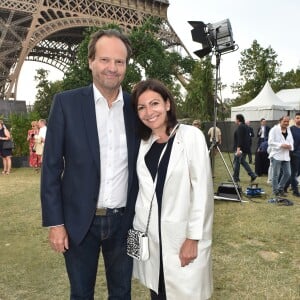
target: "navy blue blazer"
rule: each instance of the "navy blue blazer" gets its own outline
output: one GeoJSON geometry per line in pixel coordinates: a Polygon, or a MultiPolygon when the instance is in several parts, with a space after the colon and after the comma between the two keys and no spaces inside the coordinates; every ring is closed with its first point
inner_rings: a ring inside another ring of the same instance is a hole
{"type": "MultiPolygon", "coordinates": [[[[70,238],[78,244],[82,241],[89,229],[94,217],[97,204],[100,181],[100,153],[96,119],[95,105],[92,84],[90,86],[64,92],[57,94],[54,98],[49,117],[43,159],[41,179],[41,192],[42,220],[43,226],[51,226],[64,224],[70,238]]],[[[139,142],[135,134],[136,122],[137,118],[131,106],[129,94],[124,93],[124,118],[127,138],[129,175],[128,182],[128,198],[122,226],[123,234],[125,239],[128,229],[132,224],[137,191],[136,160],[139,142]]]]}

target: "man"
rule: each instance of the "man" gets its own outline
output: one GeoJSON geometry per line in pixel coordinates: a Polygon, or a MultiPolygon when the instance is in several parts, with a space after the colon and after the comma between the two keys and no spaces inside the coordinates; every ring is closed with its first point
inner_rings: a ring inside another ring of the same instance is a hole
{"type": "Polygon", "coordinates": [[[131,51],[128,39],[116,30],[101,30],[92,35],[88,48],[88,60],[93,79],[92,85],[61,93],[55,96],[49,117],[41,183],[41,194],[43,225],[49,227],[49,241],[53,250],[64,254],[65,261],[71,288],[71,299],[94,299],[94,292],[99,254],[102,249],[105,268],[109,299],[130,300],[132,261],[126,254],[126,242],[127,230],[132,226],[137,186],[135,172],[135,167],[138,142],[134,134],[136,116],[131,108],[129,95],[122,91],[121,84],[124,78],[131,51]]]}
{"type": "Polygon", "coordinates": [[[216,148],[219,144],[220,146],[222,141],[221,136],[221,130],[217,126],[213,126],[208,130],[208,134],[211,145],[210,146],[210,153],[211,163],[214,170],[214,163],[213,159],[211,155],[216,155],[217,152],[217,148],[216,148]],[[211,152],[212,150],[213,147],[213,152],[211,152]]]}
{"type": "Polygon", "coordinates": [[[45,143],[47,128],[46,124],[46,120],[44,119],[40,119],[38,122],[39,134],[38,134],[41,139],[42,143],[45,143]]]}
{"type": "Polygon", "coordinates": [[[209,139],[211,143],[213,142],[213,138],[215,138],[216,145],[220,145],[222,141],[221,136],[221,132],[220,128],[219,128],[216,126],[212,126],[208,131],[208,133],[209,139]]]}
{"type": "Polygon", "coordinates": [[[254,136],[254,131],[252,127],[250,125],[250,121],[248,120],[244,123],[247,125],[249,133],[250,139],[250,151],[248,155],[248,158],[249,164],[252,164],[252,139],[255,135],[254,136]]]}
{"type": "MultiPolygon", "coordinates": [[[[38,122],[38,127],[39,129],[38,134],[35,140],[35,151],[37,156],[38,154],[40,164],[42,164],[43,160],[43,156],[44,146],[45,143],[47,130],[46,121],[45,119],[40,119],[38,122]]],[[[39,170],[38,168],[37,171],[39,170]]]]}
{"type": "Polygon", "coordinates": [[[270,129],[270,127],[266,125],[266,119],[264,118],[263,117],[260,121],[260,127],[258,129],[257,133],[258,141],[257,148],[259,147],[262,142],[268,140],[268,136],[270,129]]]}
{"type": "Polygon", "coordinates": [[[289,116],[284,117],[280,118],[279,123],[272,128],[269,133],[268,144],[268,148],[269,158],[271,162],[272,168],[272,191],[275,196],[284,196],[284,188],[291,175],[290,158],[290,151],[293,151],[294,147],[293,148],[294,142],[293,137],[291,131],[289,127],[289,116]],[[282,172],[281,176],[280,175],[281,171],[282,172]]]}
{"type": "Polygon", "coordinates": [[[201,129],[201,121],[197,119],[193,121],[192,124],[194,126],[200,129],[201,129]]]}
{"type": "Polygon", "coordinates": [[[247,172],[251,179],[251,182],[254,182],[257,177],[257,176],[252,170],[246,160],[247,153],[248,155],[250,151],[250,140],[249,131],[247,125],[245,125],[245,120],[243,115],[241,114],[237,114],[236,117],[236,123],[238,126],[235,132],[234,133],[234,150],[235,152],[233,164],[234,171],[233,174],[233,179],[237,184],[240,180],[239,173],[240,175],[240,165],[242,165],[247,172]]]}
{"type": "Polygon", "coordinates": [[[293,195],[297,197],[300,197],[300,195],[298,187],[298,182],[297,178],[300,174],[300,112],[297,112],[295,116],[294,121],[294,125],[290,127],[294,142],[294,149],[291,153],[290,151],[291,157],[291,186],[293,191],[293,195]]]}

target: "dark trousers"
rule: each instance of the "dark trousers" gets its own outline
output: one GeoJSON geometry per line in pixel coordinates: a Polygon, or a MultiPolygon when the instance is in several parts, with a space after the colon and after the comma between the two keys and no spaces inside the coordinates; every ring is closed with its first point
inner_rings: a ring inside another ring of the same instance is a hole
{"type": "Polygon", "coordinates": [[[298,183],[297,178],[299,176],[300,172],[300,156],[296,155],[292,153],[291,156],[291,185],[294,193],[299,193],[298,187],[298,183]]]}
{"type": "MultiPolygon", "coordinates": [[[[126,237],[122,237],[118,235],[122,224],[122,213],[105,216],[95,216],[93,223],[87,235],[81,244],[77,245],[69,241],[69,250],[64,254],[66,266],[71,286],[71,300],[93,300],[98,265],[98,261],[101,248],[104,260],[109,300],[131,300],[131,294],[132,259],[126,253],[126,237]]],[[[99,299],[105,298],[100,296],[99,299]]]]}
{"type": "Polygon", "coordinates": [[[292,189],[294,193],[299,193],[298,185],[298,181],[297,178],[300,174],[300,155],[296,155],[293,153],[291,153],[291,162],[290,160],[291,168],[291,176],[287,183],[286,182],[285,190],[287,190],[288,186],[291,184],[292,189]]]}
{"type": "Polygon", "coordinates": [[[162,262],[160,268],[159,283],[158,294],[157,294],[152,290],[150,290],[150,292],[151,300],[167,300],[166,295],[164,279],[163,270],[162,262]]]}
{"type": "Polygon", "coordinates": [[[251,140],[249,153],[248,154],[248,160],[251,165],[252,163],[252,149],[251,151],[252,147],[252,140],[251,140]]]}
{"type": "Polygon", "coordinates": [[[242,165],[250,177],[252,178],[256,177],[256,175],[252,170],[249,165],[246,161],[246,153],[243,153],[239,156],[234,155],[233,166],[234,171],[233,174],[233,178],[235,182],[241,181],[239,176],[240,174],[240,165],[242,165]]]}

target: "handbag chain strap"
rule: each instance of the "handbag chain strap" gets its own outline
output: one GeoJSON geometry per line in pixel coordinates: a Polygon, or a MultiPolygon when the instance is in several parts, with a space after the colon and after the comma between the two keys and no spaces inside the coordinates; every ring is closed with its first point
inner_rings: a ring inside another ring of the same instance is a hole
{"type": "Polygon", "coordinates": [[[150,204],[149,212],[147,222],[145,233],[146,235],[148,234],[148,230],[150,221],[150,218],[152,210],[152,206],[156,188],[157,181],[158,169],[162,158],[166,150],[168,143],[170,139],[175,133],[178,127],[179,127],[179,122],[174,128],[171,133],[169,137],[167,142],[164,147],[159,158],[157,169],[154,181],[154,185],[153,192],[150,204]]]}

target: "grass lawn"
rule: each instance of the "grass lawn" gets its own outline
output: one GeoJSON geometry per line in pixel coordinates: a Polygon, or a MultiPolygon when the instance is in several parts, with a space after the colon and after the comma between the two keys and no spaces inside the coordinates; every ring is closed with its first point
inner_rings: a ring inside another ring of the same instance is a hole
{"type": "MultiPolygon", "coordinates": [[[[267,177],[258,177],[257,182],[267,193],[261,197],[249,199],[243,195],[244,202],[225,201],[215,200],[214,236],[213,251],[214,287],[214,294],[212,299],[268,299],[272,300],[281,299],[300,299],[300,236],[299,231],[300,199],[293,197],[289,192],[288,198],[294,202],[294,206],[280,206],[267,202],[272,188],[266,184],[267,177]]],[[[48,245],[47,236],[47,229],[41,227],[41,221],[39,191],[39,175],[29,168],[13,169],[9,176],[4,175],[0,176],[0,300],[63,300],[69,298],[69,290],[68,281],[62,256],[53,252],[48,245]]],[[[215,164],[215,176],[214,183],[216,191],[221,182],[226,182],[230,177],[218,153],[215,164]]],[[[103,264],[101,259],[95,299],[106,299],[105,279],[103,273],[103,264]]],[[[133,281],[133,300],[148,300],[148,290],[135,281],[133,281]]],[[[244,192],[249,184],[249,177],[241,167],[241,185],[244,192]]],[[[227,154],[223,156],[228,160],[227,154]]],[[[231,163],[228,166],[231,171],[231,163]]]]}

